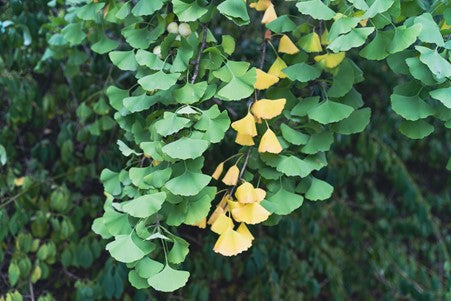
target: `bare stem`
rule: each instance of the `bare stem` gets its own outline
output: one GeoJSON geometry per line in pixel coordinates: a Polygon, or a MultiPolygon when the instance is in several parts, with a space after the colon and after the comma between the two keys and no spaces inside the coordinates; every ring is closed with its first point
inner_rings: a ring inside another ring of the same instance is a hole
{"type": "Polygon", "coordinates": [[[203,35],[200,49],[198,55],[194,64],[194,72],[191,80],[191,84],[193,84],[197,78],[198,77],[199,69],[200,62],[202,54],[206,46],[207,28],[206,24],[204,24],[203,27],[203,35]]]}

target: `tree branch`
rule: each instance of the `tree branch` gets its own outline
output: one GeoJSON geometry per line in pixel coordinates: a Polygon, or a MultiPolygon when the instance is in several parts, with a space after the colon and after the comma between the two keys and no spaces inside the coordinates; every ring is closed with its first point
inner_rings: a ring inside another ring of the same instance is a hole
{"type": "Polygon", "coordinates": [[[203,27],[203,35],[200,49],[198,55],[194,64],[194,72],[191,80],[191,84],[193,84],[197,78],[198,77],[199,69],[200,62],[202,54],[206,46],[207,28],[206,24],[204,24],[203,27]]]}

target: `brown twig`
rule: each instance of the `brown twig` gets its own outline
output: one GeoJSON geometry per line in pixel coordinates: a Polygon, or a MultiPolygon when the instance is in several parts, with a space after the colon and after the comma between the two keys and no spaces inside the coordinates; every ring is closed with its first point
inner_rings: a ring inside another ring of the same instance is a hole
{"type": "Polygon", "coordinates": [[[35,301],[34,291],[31,279],[29,282],[30,299],[31,301],[35,301]]]}
{"type": "Polygon", "coordinates": [[[203,35],[200,49],[198,55],[194,64],[194,72],[191,80],[191,84],[195,84],[194,83],[197,78],[199,71],[199,67],[202,54],[206,46],[207,28],[206,24],[204,24],[203,27],[203,35]]]}

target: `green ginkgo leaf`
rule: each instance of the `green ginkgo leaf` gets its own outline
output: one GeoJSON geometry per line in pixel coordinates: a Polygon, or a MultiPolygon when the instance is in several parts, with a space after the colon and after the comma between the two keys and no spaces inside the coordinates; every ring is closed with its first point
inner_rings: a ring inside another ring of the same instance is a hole
{"type": "Polygon", "coordinates": [[[189,252],[189,243],[180,237],[173,236],[172,235],[173,245],[170,251],[167,256],[168,256],[168,260],[170,263],[177,264],[182,263],[185,259],[186,256],[189,252]]]}
{"type": "Polygon", "coordinates": [[[164,137],[171,135],[190,125],[191,124],[191,120],[187,118],[181,117],[171,112],[165,112],[164,115],[163,119],[158,120],[155,124],[154,126],[158,134],[162,135],[164,137]]]}
{"type": "Polygon", "coordinates": [[[327,48],[332,50],[333,52],[348,51],[349,49],[361,46],[364,44],[368,36],[374,31],[375,27],[366,27],[362,28],[353,28],[348,34],[342,35],[338,37],[329,44],[327,48]]]}
{"type": "Polygon", "coordinates": [[[188,83],[187,83],[182,87],[173,91],[173,95],[175,99],[178,103],[187,104],[192,104],[199,101],[207,90],[208,85],[209,84],[205,81],[194,84],[188,83]]]}
{"type": "Polygon", "coordinates": [[[241,26],[249,24],[250,20],[247,10],[246,3],[241,0],[225,0],[220,3],[217,7],[218,11],[223,15],[238,25],[241,26]]]}
{"type": "Polygon", "coordinates": [[[261,202],[261,205],[271,212],[280,215],[285,215],[289,214],[298,208],[303,204],[303,197],[300,195],[291,192],[287,190],[281,185],[279,190],[275,193],[271,195],[261,202]]]}
{"type": "Polygon", "coordinates": [[[343,16],[342,17],[336,20],[332,25],[327,36],[327,40],[331,42],[335,40],[339,35],[346,34],[358,25],[361,19],[357,17],[353,17],[343,16]]]}
{"type": "Polygon", "coordinates": [[[296,80],[302,82],[307,82],[313,80],[317,78],[321,75],[322,70],[313,65],[309,65],[305,63],[299,63],[290,66],[282,70],[285,75],[291,80],[294,81],[296,80]]]}
{"type": "Polygon", "coordinates": [[[401,124],[399,129],[401,133],[408,137],[412,139],[422,139],[428,136],[433,132],[434,132],[434,127],[425,121],[424,120],[420,120],[412,121],[404,120],[401,124]]]}
{"type": "Polygon", "coordinates": [[[172,0],[173,7],[173,11],[177,16],[179,21],[184,22],[189,22],[196,21],[208,12],[208,8],[200,5],[201,1],[190,1],[176,0],[172,0]]]}
{"type": "Polygon", "coordinates": [[[362,132],[370,122],[371,112],[371,108],[364,108],[357,110],[353,111],[348,117],[340,121],[333,125],[333,129],[338,133],[347,135],[362,132]]]}
{"type": "Polygon", "coordinates": [[[326,182],[322,180],[313,177],[312,176],[310,185],[306,193],[305,194],[305,198],[310,200],[312,201],[325,200],[329,198],[332,194],[333,190],[333,186],[326,182]]]}
{"type": "Polygon", "coordinates": [[[418,38],[422,41],[426,43],[433,43],[440,47],[444,47],[444,40],[441,33],[440,34],[440,29],[430,13],[423,13],[423,14],[415,18],[414,23],[418,23],[422,25],[421,33],[419,34],[418,38]]]}
{"type": "Polygon", "coordinates": [[[163,5],[164,4],[162,0],[154,0],[150,1],[146,0],[139,0],[136,4],[132,10],[132,14],[136,16],[142,16],[151,15],[155,12],[161,9],[163,5]]]}
{"type": "Polygon", "coordinates": [[[163,264],[159,262],[148,257],[144,257],[136,264],[135,268],[139,276],[146,279],[151,277],[152,276],[157,274],[163,270],[164,266],[163,264]]]}
{"type": "Polygon", "coordinates": [[[174,159],[182,159],[180,160],[194,159],[200,157],[203,153],[208,148],[209,144],[207,141],[199,139],[195,139],[187,137],[183,137],[179,139],[166,145],[162,149],[162,151],[169,156],[174,159]]]}
{"type": "Polygon", "coordinates": [[[112,208],[108,208],[104,210],[106,211],[102,217],[104,226],[110,234],[115,236],[118,235],[123,235],[127,234],[128,235],[132,230],[126,214],[120,213],[116,211],[112,208]]]}
{"type": "Polygon", "coordinates": [[[420,52],[420,61],[424,63],[439,80],[446,78],[451,78],[451,66],[450,62],[441,56],[437,51],[437,49],[430,49],[426,47],[420,46],[415,46],[415,49],[420,52]]]}
{"type": "Polygon", "coordinates": [[[422,63],[418,57],[411,57],[413,58],[408,58],[405,60],[407,65],[408,65],[410,73],[415,79],[419,80],[426,85],[432,85],[437,84],[437,82],[434,77],[433,73],[430,70],[426,65],[422,63]]]}
{"type": "Polygon", "coordinates": [[[335,15],[335,12],[332,10],[320,0],[310,0],[308,1],[302,1],[297,3],[296,6],[301,13],[305,15],[308,15],[315,19],[320,20],[328,20],[332,19],[335,15]]]}
{"type": "Polygon", "coordinates": [[[310,166],[305,162],[301,159],[295,156],[291,155],[289,156],[284,156],[280,161],[276,167],[277,171],[281,172],[286,175],[291,177],[294,176],[303,177],[301,178],[308,176],[311,172],[312,170],[310,166]]]}
{"type": "Polygon", "coordinates": [[[130,263],[138,260],[144,257],[148,253],[143,250],[135,244],[134,240],[133,240],[131,235],[115,235],[115,240],[111,242],[106,245],[106,250],[110,252],[111,256],[118,261],[126,263],[130,263]]]}
{"type": "Polygon", "coordinates": [[[181,74],[182,73],[170,73],[168,74],[160,70],[157,72],[139,79],[138,82],[146,91],[161,90],[167,90],[174,86],[181,74]]]}
{"type": "Polygon", "coordinates": [[[134,51],[132,50],[128,50],[130,51],[113,51],[109,52],[109,56],[113,64],[119,68],[120,69],[126,71],[136,71],[137,67],[137,63],[134,55],[134,51]]]}
{"type": "Polygon", "coordinates": [[[123,99],[123,104],[124,106],[128,111],[133,113],[143,111],[148,109],[156,103],[157,103],[158,99],[155,94],[153,95],[149,95],[145,92],[140,95],[134,96],[130,96],[123,99]]]}
{"type": "Polygon", "coordinates": [[[186,271],[177,270],[173,269],[167,264],[164,269],[159,273],[154,275],[147,279],[149,285],[156,290],[164,292],[171,292],[176,290],[184,286],[188,280],[190,273],[186,271]]]}
{"type": "Polygon", "coordinates": [[[98,41],[92,45],[91,44],[91,49],[95,52],[100,54],[104,54],[111,51],[116,48],[121,43],[118,41],[110,39],[105,36],[101,36],[103,37],[98,41]]]}
{"type": "Polygon", "coordinates": [[[134,287],[138,289],[144,289],[149,287],[149,284],[147,283],[147,279],[140,277],[135,269],[131,270],[130,270],[128,274],[128,279],[130,283],[134,287]]]}
{"type": "Polygon", "coordinates": [[[233,75],[231,80],[216,93],[219,99],[234,101],[249,97],[254,91],[254,87],[253,86],[256,80],[256,72],[255,68],[250,69],[245,75],[241,76],[237,76],[233,75]]]}
{"type": "Polygon", "coordinates": [[[369,43],[361,50],[359,54],[363,57],[369,60],[381,60],[385,58],[391,54],[388,51],[388,46],[392,40],[394,35],[394,30],[388,30],[386,31],[377,31],[375,36],[373,40],[369,43]]]}
{"type": "Polygon", "coordinates": [[[297,26],[291,19],[288,15],[283,15],[274,20],[267,24],[266,25],[267,28],[273,32],[278,33],[290,32],[294,30],[297,26]]]}
{"type": "Polygon", "coordinates": [[[331,86],[327,91],[328,97],[336,97],[336,98],[345,96],[353,87],[354,82],[356,82],[354,70],[355,70],[351,61],[346,58],[340,65],[338,71],[333,78],[333,82],[331,86]]]}
{"type": "Polygon", "coordinates": [[[215,197],[217,191],[216,187],[208,187],[208,186],[204,188],[195,196],[184,198],[187,202],[186,210],[186,214],[183,222],[186,224],[192,225],[198,222],[207,216],[209,212],[211,207],[211,203],[215,197]]]}
{"type": "Polygon", "coordinates": [[[193,171],[186,169],[184,173],[179,176],[172,179],[167,182],[165,186],[170,192],[176,195],[189,196],[193,196],[198,194],[201,190],[207,186],[211,179],[211,177],[203,174],[199,172],[193,171]]]}
{"type": "Polygon", "coordinates": [[[101,180],[104,186],[105,191],[111,194],[112,195],[117,195],[121,193],[121,184],[119,178],[119,173],[115,172],[112,171],[108,169],[104,169],[101,174],[100,176],[100,180],[101,180]]]}
{"type": "Polygon", "coordinates": [[[362,17],[363,19],[372,18],[378,14],[385,12],[390,9],[390,7],[394,4],[395,0],[375,0],[368,9],[362,17]]]}
{"type": "Polygon", "coordinates": [[[391,100],[392,108],[397,114],[406,119],[412,121],[416,121],[416,120],[425,118],[434,114],[434,109],[417,95],[411,96],[407,96],[395,94],[391,94],[391,100]]]}
{"type": "Polygon", "coordinates": [[[442,88],[431,91],[428,93],[432,96],[431,97],[438,100],[445,106],[449,109],[451,109],[451,87],[446,87],[448,88],[442,88]]]}
{"type": "Polygon", "coordinates": [[[205,131],[201,138],[207,140],[212,143],[216,143],[220,142],[223,138],[230,125],[230,120],[227,111],[220,112],[217,105],[213,105],[209,110],[203,111],[202,116],[198,122],[194,126],[195,129],[205,131]]]}
{"type": "Polygon", "coordinates": [[[301,152],[308,154],[315,154],[319,152],[321,152],[328,151],[333,142],[333,133],[329,131],[325,131],[315,134],[311,135],[306,145],[301,148],[301,152]]]}
{"type": "Polygon", "coordinates": [[[124,19],[130,14],[131,6],[129,2],[126,2],[122,4],[118,10],[115,15],[116,18],[122,20],[124,19]]]}
{"type": "MultiPolygon", "coordinates": [[[[151,52],[144,50],[140,49],[136,52],[135,56],[136,60],[139,65],[148,67],[152,70],[162,70],[164,65],[164,62],[156,55],[151,52]]],[[[166,64],[167,68],[168,64],[166,64]]]]}
{"type": "Polygon", "coordinates": [[[149,217],[159,211],[166,197],[166,193],[162,192],[156,192],[158,193],[148,194],[144,195],[127,202],[122,205],[122,210],[130,215],[134,217],[143,218],[149,217]]]}
{"type": "Polygon", "coordinates": [[[77,17],[83,20],[88,21],[95,21],[100,15],[99,13],[101,9],[105,6],[105,3],[96,3],[92,2],[85,5],[77,9],[77,17]]]}
{"type": "Polygon", "coordinates": [[[61,32],[66,40],[70,43],[71,46],[80,44],[86,37],[86,35],[83,30],[82,25],[82,23],[72,23],[67,25],[63,28],[61,32]]]}
{"type": "Polygon", "coordinates": [[[401,51],[407,48],[415,42],[422,29],[422,24],[415,24],[407,28],[405,25],[395,28],[394,36],[392,40],[387,49],[391,53],[396,53],[401,51]]]}
{"type": "Polygon", "coordinates": [[[304,145],[308,140],[309,136],[305,134],[291,128],[287,125],[283,123],[282,123],[280,127],[282,134],[283,138],[288,142],[294,145],[304,145]]]}
{"type": "Polygon", "coordinates": [[[153,40],[149,30],[146,28],[136,28],[136,27],[135,23],[124,28],[121,32],[125,39],[128,44],[132,47],[138,49],[147,49],[153,40]]]}
{"type": "Polygon", "coordinates": [[[327,124],[335,122],[342,120],[346,118],[353,112],[353,108],[347,105],[328,100],[327,100],[321,104],[310,110],[308,114],[309,118],[310,118],[323,124],[327,124]]]}

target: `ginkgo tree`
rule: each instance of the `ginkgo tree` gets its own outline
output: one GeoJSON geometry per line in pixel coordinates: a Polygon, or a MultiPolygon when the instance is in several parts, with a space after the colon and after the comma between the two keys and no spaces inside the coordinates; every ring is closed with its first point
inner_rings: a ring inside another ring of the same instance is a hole
{"type": "Polygon", "coordinates": [[[219,236],[212,250],[227,257],[249,250],[255,237],[251,225],[262,223],[270,225],[302,206],[304,201],[323,201],[331,196],[333,187],[315,174],[327,165],[326,154],[337,137],[362,132],[370,122],[371,112],[355,85],[365,80],[363,72],[352,59],[358,55],[362,58],[384,62],[404,80],[392,90],[391,107],[402,119],[399,129],[406,136],[417,139],[430,135],[435,129],[428,120],[439,119],[447,129],[451,126],[450,55],[451,7],[448,1],[354,0],[323,1],[165,0],[120,1],[116,0],[68,0],[67,24],[50,39],[66,39],[71,45],[88,44],[93,52],[107,56],[130,82],[110,86],[104,91],[115,111],[114,120],[125,133],[117,145],[129,162],[120,170],[104,170],[101,175],[106,197],[103,215],[95,220],[91,229],[109,242],[105,247],[115,260],[125,263],[129,269],[129,280],[137,289],[150,287],[163,292],[174,291],[187,283],[190,274],[179,267],[189,253],[189,243],[177,234],[177,227],[183,224],[211,230],[219,236]],[[261,50],[257,63],[242,60],[233,54],[240,43],[240,28],[253,27],[260,32],[261,50]],[[224,160],[214,150],[214,145],[235,144],[235,153],[224,160]],[[230,32],[219,34],[212,29],[217,20],[229,23],[230,32]],[[229,114],[232,101],[241,114],[229,114]]]}

